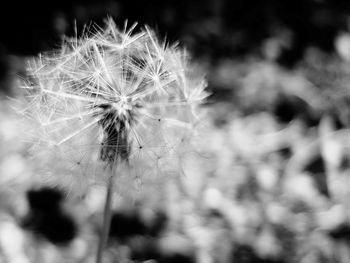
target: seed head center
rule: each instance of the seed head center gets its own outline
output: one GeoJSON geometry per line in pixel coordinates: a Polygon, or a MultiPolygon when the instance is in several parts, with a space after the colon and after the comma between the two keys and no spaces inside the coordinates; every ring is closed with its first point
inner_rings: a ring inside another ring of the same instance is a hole
{"type": "Polygon", "coordinates": [[[131,101],[130,98],[126,97],[127,96],[122,96],[117,103],[114,104],[115,109],[116,109],[119,116],[122,117],[127,117],[130,113],[131,109],[132,111],[133,106],[131,101]]]}

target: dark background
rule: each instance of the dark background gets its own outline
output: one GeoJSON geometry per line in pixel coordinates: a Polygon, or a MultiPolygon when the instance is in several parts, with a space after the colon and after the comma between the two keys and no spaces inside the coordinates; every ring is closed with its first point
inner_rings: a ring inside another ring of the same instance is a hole
{"type": "Polygon", "coordinates": [[[267,38],[286,32],[290,35],[291,43],[281,53],[278,60],[284,65],[291,66],[301,58],[305,49],[312,45],[328,52],[333,50],[334,38],[339,31],[348,30],[348,16],[350,9],[350,1],[342,0],[283,0],[191,0],[154,0],[146,1],[142,0],[74,1],[25,1],[21,2],[13,0],[1,8],[0,19],[2,27],[0,36],[1,48],[3,53],[26,55],[32,55],[56,45],[62,34],[73,34],[75,20],[79,31],[83,25],[92,21],[101,24],[106,15],[114,17],[118,24],[123,24],[126,19],[131,22],[138,21],[141,25],[145,23],[157,28],[161,34],[171,40],[178,40],[189,48],[198,56],[205,56],[214,60],[229,56],[242,56],[259,50],[259,45],[267,38]]]}
{"type": "Polygon", "coordinates": [[[349,31],[349,24],[350,2],[345,0],[231,0],[148,0],[107,0],[99,1],[95,0],[79,1],[17,1],[13,0],[2,6],[0,13],[1,32],[0,37],[0,86],[4,90],[8,90],[11,85],[9,76],[14,75],[23,70],[23,61],[16,59],[25,56],[34,56],[43,51],[58,47],[63,35],[73,36],[76,31],[79,36],[83,31],[84,25],[96,24],[102,26],[104,19],[108,16],[113,17],[119,26],[123,26],[125,20],[130,25],[137,21],[140,26],[147,24],[154,28],[164,38],[171,42],[177,41],[191,51],[194,57],[207,62],[215,70],[217,64],[226,59],[243,60],[250,56],[263,59],[272,52],[266,52],[265,45],[269,39],[273,39],[272,57],[275,62],[286,69],[292,69],[302,60],[306,50],[310,47],[315,47],[323,52],[332,54],[335,50],[335,39],[340,33],[349,31]]]}

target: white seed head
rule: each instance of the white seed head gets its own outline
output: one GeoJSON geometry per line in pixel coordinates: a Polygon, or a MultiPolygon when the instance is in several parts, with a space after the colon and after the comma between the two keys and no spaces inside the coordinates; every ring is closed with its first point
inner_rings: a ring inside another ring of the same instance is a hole
{"type": "MultiPolygon", "coordinates": [[[[193,76],[186,53],[175,46],[167,46],[159,41],[149,28],[133,34],[134,26],[130,29],[118,30],[112,19],[108,19],[105,29],[99,29],[80,38],[66,38],[60,50],[44,54],[29,62],[28,67],[29,77],[23,83],[22,87],[26,92],[27,103],[24,112],[39,124],[38,140],[33,155],[40,156],[40,165],[48,174],[58,173],[60,177],[70,176],[74,177],[76,173],[83,174],[86,183],[96,182],[101,176],[100,168],[111,165],[117,160],[130,166],[135,171],[141,168],[143,174],[162,166],[165,158],[176,152],[176,147],[189,137],[199,120],[198,105],[204,102],[207,95],[205,90],[206,84],[203,77],[193,76]]],[[[139,176],[140,172],[135,172],[134,176],[139,176]]]]}

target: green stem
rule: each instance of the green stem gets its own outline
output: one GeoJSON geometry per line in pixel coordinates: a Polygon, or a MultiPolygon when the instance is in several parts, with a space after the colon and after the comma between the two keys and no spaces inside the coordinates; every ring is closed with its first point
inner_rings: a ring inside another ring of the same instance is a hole
{"type": "Polygon", "coordinates": [[[114,185],[113,181],[114,177],[115,171],[114,169],[111,169],[111,174],[109,177],[109,179],[107,187],[105,204],[103,218],[103,225],[98,246],[97,254],[96,263],[102,263],[103,261],[103,253],[107,243],[110,230],[111,220],[112,211],[111,210],[112,196],[114,185]]]}

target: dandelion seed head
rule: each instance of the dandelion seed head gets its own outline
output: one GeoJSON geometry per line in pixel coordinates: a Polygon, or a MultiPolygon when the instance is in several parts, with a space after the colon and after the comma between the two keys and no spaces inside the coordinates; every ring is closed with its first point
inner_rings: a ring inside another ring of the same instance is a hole
{"type": "Polygon", "coordinates": [[[133,169],[129,169],[131,174],[135,171],[134,177],[140,177],[136,171],[142,166],[144,170],[158,168],[166,157],[176,153],[176,147],[183,143],[183,139],[192,133],[199,120],[198,107],[208,95],[205,90],[206,84],[203,77],[192,77],[187,53],[174,46],[168,46],[158,40],[155,34],[147,27],[137,33],[133,32],[135,25],[128,29],[119,30],[112,19],[108,19],[104,29],[95,29],[93,33],[86,33],[80,38],[66,38],[59,50],[44,54],[28,63],[29,76],[23,83],[22,87],[26,94],[27,105],[22,111],[39,125],[36,148],[43,152],[52,150],[53,154],[39,154],[43,159],[47,159],[46,165],[52,161],[53,156],[63,156],[60,166],[66,166],[64,170],[56,169],[65,175],[71,173],[73,178],[77,168],[86,176],[88,182],[91,178],[94,183],[101,173],[100,168],[119,162],[123,162],[133,169]],[[69,165],[63,159],[68,159],[74,168],[69,171],[69,165]],[[84,164],[90,168],[83,170],[84,164]],[[73,158],[67,158],[70,154],[73,158]]]}

